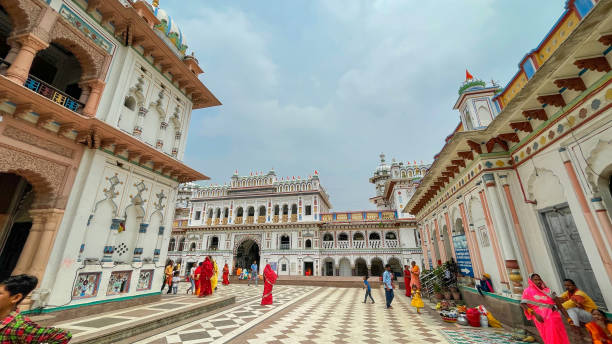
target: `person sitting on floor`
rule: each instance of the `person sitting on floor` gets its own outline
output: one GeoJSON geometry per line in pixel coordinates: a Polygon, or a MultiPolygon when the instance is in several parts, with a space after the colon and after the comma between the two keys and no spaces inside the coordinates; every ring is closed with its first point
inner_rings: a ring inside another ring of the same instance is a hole
{"type": "Polygon", "coordinates": [[[574,281],[570,279],[565,279],[564,282],[565,292],[559,296],[559,300],[562,304],[563,308],[565,308],[571,320],[570,325],[573,325],[576,329],[580,327],[580,323],[587,323],[591,321],[592,317],[591,312],[598,307],[591,298],[585,293],[577,288],[574,281]]]}
{"type": "Polygon", "coordinates": [[[592,342],[594,344],[612,344],[612,323],[607,320],[606,314],[602,311],[598,309],[594,309],[591,313],[592,317],[592,321],[586,324],[586,328],[591,336],[592,342]]]}
{"type": "Polygon", "coordinates": [[[482,277],[479,282],[479,283],[475,284],[478,291],[481,296],[484,296],[483,292],[487,292],[492,293],[494,292],[492,284],[491,277],[488,273],[483,273],[482,277]]]}

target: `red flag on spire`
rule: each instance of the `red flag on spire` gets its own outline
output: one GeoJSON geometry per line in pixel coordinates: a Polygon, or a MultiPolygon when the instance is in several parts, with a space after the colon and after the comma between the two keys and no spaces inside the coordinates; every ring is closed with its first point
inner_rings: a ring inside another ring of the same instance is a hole
{"type": "Polygon", "coordinates": [[[473,78],[473,77],[466,68],[466,81],[474,79],[473,78]]]}

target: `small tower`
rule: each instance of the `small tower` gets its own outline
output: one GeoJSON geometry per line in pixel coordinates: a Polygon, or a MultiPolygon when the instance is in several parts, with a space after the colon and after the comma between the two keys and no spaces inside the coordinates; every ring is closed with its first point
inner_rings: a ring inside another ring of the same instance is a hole
{"type": "Polygon", "coordinates": [[[459,110],[462,124],[464,131],[477,130],[486,128],[497,115],[499,111],[496,104],[492,99],[500,90],[497,85],[487,86],[484,81],[476,79],[466,70],[466,79],[462,84],[458,91],[459,97],[453,109],[459,110]]]}

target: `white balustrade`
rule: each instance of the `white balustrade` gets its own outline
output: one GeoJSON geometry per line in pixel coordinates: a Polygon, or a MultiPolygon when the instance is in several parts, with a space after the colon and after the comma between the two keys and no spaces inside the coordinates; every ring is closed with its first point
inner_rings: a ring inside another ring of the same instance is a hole
{"type": "Polygon", "coordinates": [[[353,243],[353,248],[356,248],[361,249],[366,247],[365,242],[366,241],[360,240],[354,240],[353,243]]]}
{"type": "Polygon", "coordinates": [[[379,240],[369,240],[369,244],[370,248],[381,248],[381,241],[379,240]]]}
{"type": "Polygon", "coordinates": [[[323,248],[326,249],[332,249],[334,245],[334,242],[332,241],[323,241],[323,248]]]}
{"type": "Polygon", "coordinates": [[[345,249],[349,248],[350,245],[349,241],[338,241],[338,248],[345,249]]]}
{"type": "Polygon", "coordinates": [[[385,242],[385,246],[389,248],[397,248],[399,245],[397,240],[386,240],[385,242]]]}

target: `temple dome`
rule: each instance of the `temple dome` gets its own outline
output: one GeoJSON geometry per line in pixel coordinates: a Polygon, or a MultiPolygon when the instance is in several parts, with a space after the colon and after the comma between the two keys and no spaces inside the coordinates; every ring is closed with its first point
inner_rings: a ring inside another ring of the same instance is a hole
{"type": "Polygon", "coordinates": [[[177,23],[169,16],[167,12],[159,7],[155,7],[154,3],[153,9],[155,16],[162,22],[154,27],[164,34],[172,44],[180,53],[184,55],[188,46],[187,46],[185,38],[177,23]]]}

